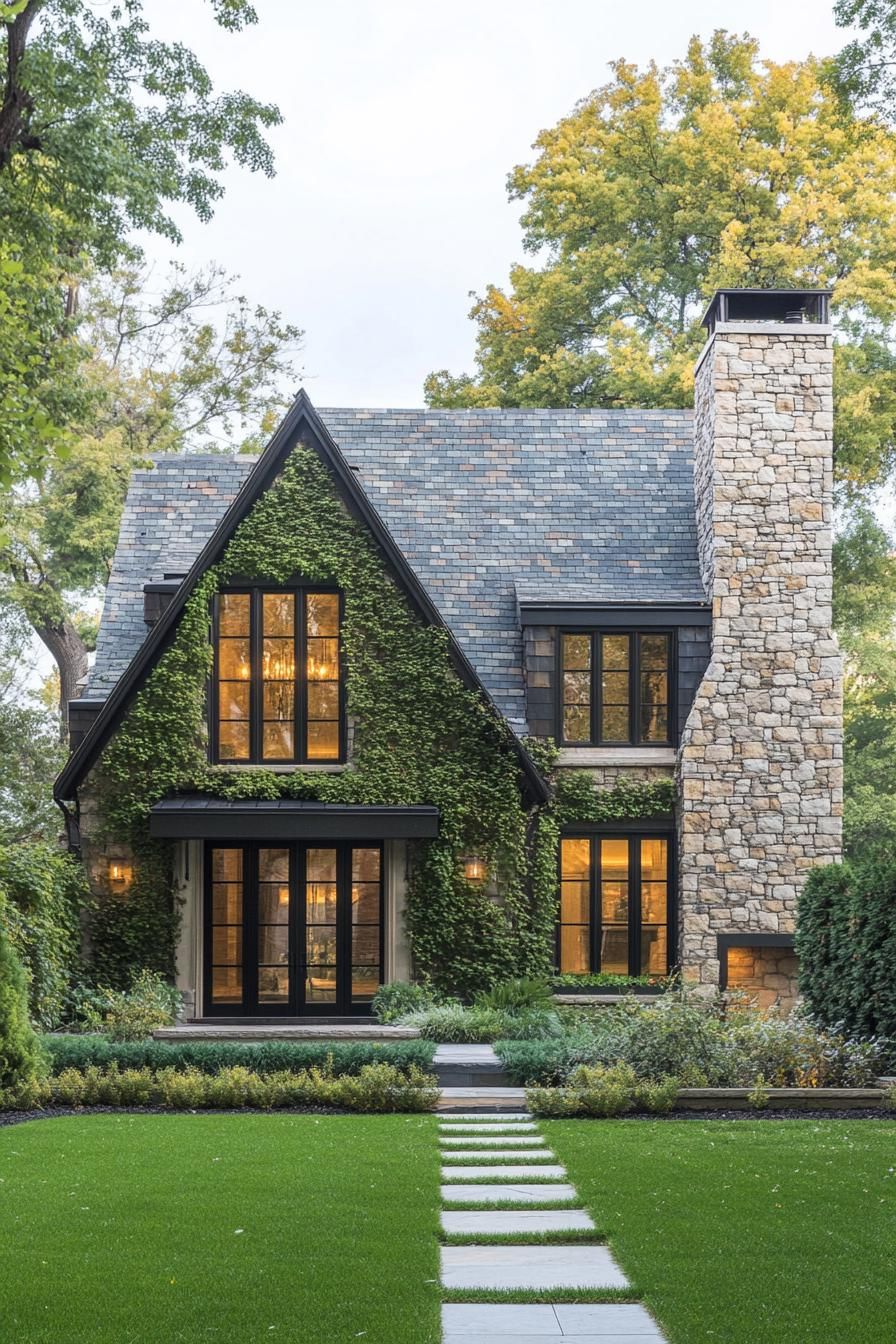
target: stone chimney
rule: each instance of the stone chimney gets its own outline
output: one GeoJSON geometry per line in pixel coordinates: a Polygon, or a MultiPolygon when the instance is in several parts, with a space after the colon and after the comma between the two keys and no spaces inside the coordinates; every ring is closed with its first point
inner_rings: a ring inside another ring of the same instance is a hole
{"type": "Polygon", "coordinates": [[[701,577],[714,613],[710,662],[683,730],[679,759],[680,815],[679,947],[682,972],[706,985],[735,985],[734,966],[747,966],[761,1001],[793,998],[795,966],[792,947],[798,893],[810,867],[840,857],[842,804],[842,668],[832,627],[832,344],[827,291],[718,291],[703,321],[710,333],[697,365],[695,396],[695,492],[701,577]]]}

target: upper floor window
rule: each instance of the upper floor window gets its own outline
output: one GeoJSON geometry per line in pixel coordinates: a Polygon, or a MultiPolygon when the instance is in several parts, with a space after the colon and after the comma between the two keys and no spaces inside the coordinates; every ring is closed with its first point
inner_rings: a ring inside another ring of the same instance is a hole
{"type": "Polygon", "coordinates": [[[338,763],[343,757],[342,676],[340,642],[341,599],[336,591],[247,589],[222,592],[217,599],[215,635],[213,755],[221,763],[338,763]]]}
{"type": "Polygon", "coordinates": [[[672,638],[668,632],[611,631],[563,632],[560,637],[561,678],[561,741],[568,745],[621,745],[668,744],[671,740],[672,703],[671,694],[672,638]]]}

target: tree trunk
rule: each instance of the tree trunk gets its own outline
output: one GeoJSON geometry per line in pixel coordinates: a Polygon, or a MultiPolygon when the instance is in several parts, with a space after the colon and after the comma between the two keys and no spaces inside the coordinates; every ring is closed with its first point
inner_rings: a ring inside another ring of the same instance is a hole
{"type": "Polygon", "coordinates": [[[59,622],[34,627],[40,639],[52,655],[58,667],[60,680],[60,729],[63,742],[68,740],[68,701],[78,697],[81,689],[78,684],[88,673],[88,649],[73,624],[66,618],[59,622]]]}
{"type": "Polygon", "coordinates": [[[17,148],[36,149],[40,148],[37,138],[28,135],[26,131],[33,109],[33,100],[30,94],[19,82],[21,63],[24,57],[29,29],[44,0],[28,0],[24,10],[10,23],[6,24],[7,44],[7,59],[2,101],[0,105],[0,170],[7,168],[15,153],[17,148]]]}

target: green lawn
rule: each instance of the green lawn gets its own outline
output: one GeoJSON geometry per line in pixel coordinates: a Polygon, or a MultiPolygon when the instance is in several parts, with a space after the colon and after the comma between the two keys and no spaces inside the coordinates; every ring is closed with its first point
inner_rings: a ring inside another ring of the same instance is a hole
{"type": "Polygon", "coordinates": [[[672,1344],[865,1344],[896,1339],[896,1294],[893,1289],[896,1243],[896,1125],[883,1121],[747,1121],[545,1121],[543,1129],[631,1280],[664,1327],[672,1344]]]}
{"type": "Polygon", "coordinates": [[[340,1344],[361,1339],[366,1344],[434,1344],[438,1339],[437,1231],[438,1159],[433,1120],[422,1116],[302,1116],[270,1115],[112,1115],[42,1120],[0,1130],[0,1337],[18,1344],[251,1344],[340,1344]]]}

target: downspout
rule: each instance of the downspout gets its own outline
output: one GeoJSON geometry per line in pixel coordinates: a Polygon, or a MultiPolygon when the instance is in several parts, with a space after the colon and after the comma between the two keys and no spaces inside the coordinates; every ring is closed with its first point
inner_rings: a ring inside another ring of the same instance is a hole
{"type": "Polygon", "coordinates": [[[68,852],[80,858],[81,852],[80,819],[80,812],[79,803],[76,798],[74,811],[70,811],[65,802],[58,798],[54,798],[64,817],[67,847],[68,852]]]}

